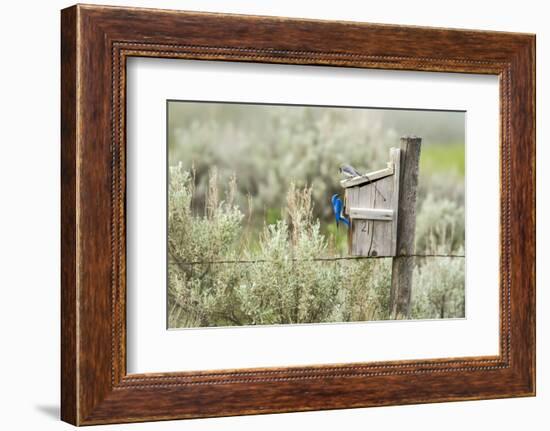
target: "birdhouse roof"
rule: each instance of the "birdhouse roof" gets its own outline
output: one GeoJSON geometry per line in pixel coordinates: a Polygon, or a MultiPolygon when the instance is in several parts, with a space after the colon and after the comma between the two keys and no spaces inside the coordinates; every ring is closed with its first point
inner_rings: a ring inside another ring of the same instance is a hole
{"type": "Polygon", "coordinates": [[[346,188],[358,186],[373,182],[394,174],[394,165],[392,162],[388,162],[388,164],[386,168],[364,174],[364,175],[342,180],[340,183],[343,188],[346,188]]]}

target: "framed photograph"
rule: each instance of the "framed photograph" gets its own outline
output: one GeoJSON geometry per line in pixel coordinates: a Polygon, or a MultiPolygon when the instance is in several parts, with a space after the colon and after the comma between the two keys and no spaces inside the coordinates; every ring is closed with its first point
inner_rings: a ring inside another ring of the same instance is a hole
{"type": "Polygon", "coordinates": [[[61,416],[68,423],[82,425],[528,396],[535,395],[535,35],[81,5],[62,10],[62,153],[62,385],[61,416]]]}

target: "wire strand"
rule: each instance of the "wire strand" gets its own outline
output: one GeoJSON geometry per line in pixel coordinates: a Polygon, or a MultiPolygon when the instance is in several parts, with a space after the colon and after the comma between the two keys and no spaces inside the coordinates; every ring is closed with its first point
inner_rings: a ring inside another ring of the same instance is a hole
{"type": "MultiPolygon", "coordinates": [[[[384,256],[356,256],[334,257],[306,259],[298,259],[294,258],[289,260],[296,261],[307,261],[305,262],[318,261],[325,262],[347,260],[385,259],[388,259],[398,257],[408,257],[431,258],[465,258],[465,254],[410,254],[408,255],[384,256]]],[[[193,261],[187,262],[178,260],[177,263],[183,265],[196,265],[219,264],[243,264],[266,263],[271,263],[277,261],[265,259],[257,259],[255,260],[229,260],[207,261],[193,261]]]]}

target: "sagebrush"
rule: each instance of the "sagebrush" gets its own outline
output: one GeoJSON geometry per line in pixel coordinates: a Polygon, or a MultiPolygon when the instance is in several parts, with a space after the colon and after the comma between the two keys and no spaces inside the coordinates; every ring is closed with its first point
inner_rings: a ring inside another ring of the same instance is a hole
{"type": "MultiPolygon", "coordinates": [[[[180,164],[170,168],[168,226],[168,287],[169,327],[191,327],[339,322],[379,320],[389,319],[389,295],[391,280],[391,259],[334,260],[331,241],[322,233],[319,218],[315,216],[312,186],[298,187],[291,181],[286,194],[285,206],[279,219],[271,223],[266,220],[258,238],[250,238],[257,231],[248,225],[254,206],[249,196],[239,196],[236,176],[232,175],[220,192],[218,173],[214,167],[210,168],[202,211],[193,210],[196,172],[185,170],[180,164]],[[243,212],[237,202],[248,202],[247,210],[243,212]]],[[[413,318],[464,317],[464,261],[427,261],[416,264],[412,314],[413,318]]],[[[417,248],[428,251],[462,251],[464,227],[459,208],[453,207],[452,201],[433,201],[426,197],[419,211],[417,227],[417,248]]],[[[346,236],[345,228],[335,234],[346,236]]]]}

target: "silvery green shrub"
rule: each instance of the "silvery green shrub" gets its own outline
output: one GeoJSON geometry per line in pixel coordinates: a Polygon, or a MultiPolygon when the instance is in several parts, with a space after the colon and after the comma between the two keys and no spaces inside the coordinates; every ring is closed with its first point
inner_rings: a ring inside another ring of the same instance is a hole
{"type": "MultiPolygon", "coordinates": [[[[391,259],[333,260],[328,240],[321,232],[319,219],[314,216],[313,188],[290,183],[286,195],[286,201],[280,220],[264,224],[259,238],[247,243],[256,230],[247,227],[248,219],[237,203],[239,199],[235,176],[229,178],[221,200],[218,185],[220,181],[215,167],[210,169],[202,211],[193,208],[196,171],[186,171],[180,164],[170,168],[168,206],[168,306],[170,327],[220,326],[301,323],[363,321],[389,319],[389,293],[391,282],[391,259]]],[[[416,264],[412,305],[414,318],[449,317],[462,317],[464,313],[464,274],[463,261],[427,261],[416,264]]],[[[456,220],[452,218],[453,208],[428,202],[420,211],[418,228],[420,244],[441,249],[456,235],[456,220]]]]}

